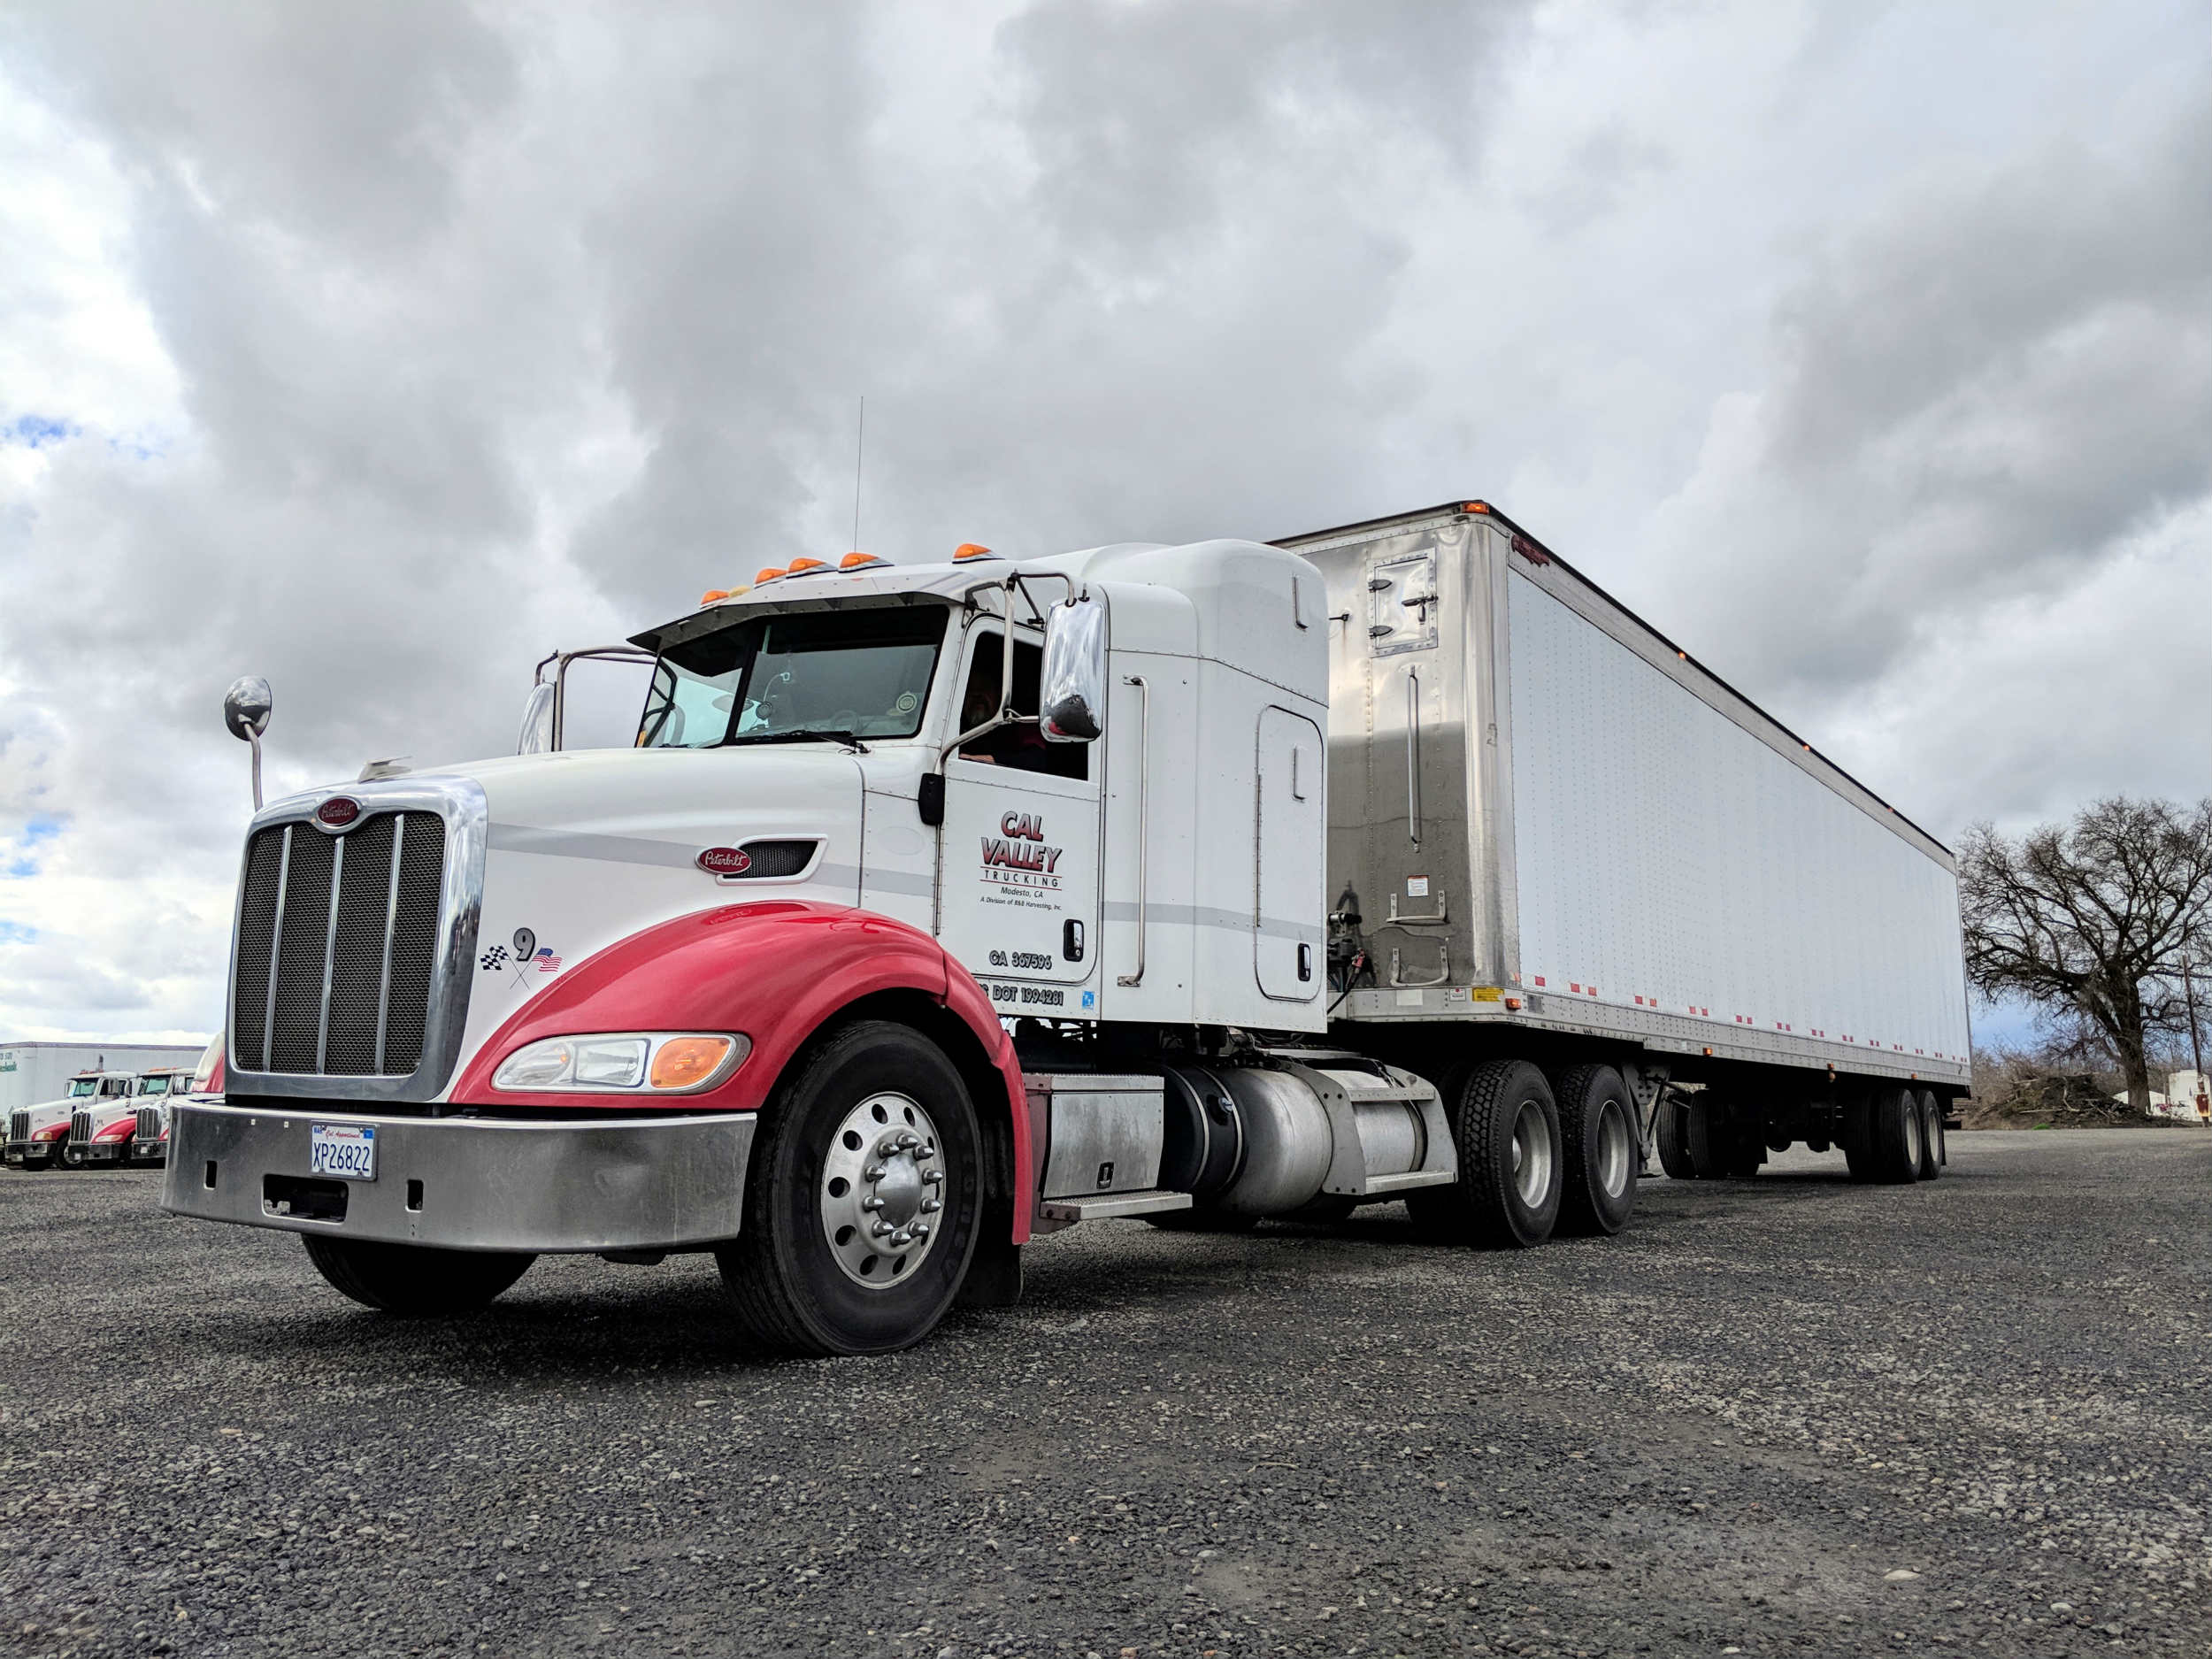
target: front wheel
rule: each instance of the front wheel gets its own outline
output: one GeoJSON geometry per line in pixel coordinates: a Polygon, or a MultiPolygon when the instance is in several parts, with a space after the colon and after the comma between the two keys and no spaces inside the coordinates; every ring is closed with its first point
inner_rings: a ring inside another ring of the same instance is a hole
{"type": "Polygon", "coordinates": [[[1539,1068],[1524,1061],[1494,1060],[1474,1064],[1455,1093],[1449,1118],[1458,1163],[1458,1179],[1450,1186],[1415,1188],[1406,1195],[1409,1210],[1423,1230],[1438,1238],[1525,1248],[1544,1242],[1553,1231],[1560,1209],[1563,1182],[1559,1113],[1549,1086],[1539,1068]]]}
{"type": "Polygon", "coordinates": [[[534,1255],[496,1252],[471,1252],[350,1239],[307,1235],[302,1240],[311,1263],[332,1286],[363,1306],[404,1317],[450,1316],[480,1310],[518,1281],[534,1263],[534,1255]]]}
{"type": "Polygon", "coordinates": [[[741,1235],[716,1251],[722,1276],[740,1321],[757,1340],[774,1348],[822,1356],[888,1352],[918,1342],[935,1326],[954,1301],[977,1241],[982,1210],[980,1138],[975,1108],[958,1072],[939,1048],[906,1025],[867,1020],[843,1028],[824,1044],[765,1108],[752,1154],[741,1235]]]}

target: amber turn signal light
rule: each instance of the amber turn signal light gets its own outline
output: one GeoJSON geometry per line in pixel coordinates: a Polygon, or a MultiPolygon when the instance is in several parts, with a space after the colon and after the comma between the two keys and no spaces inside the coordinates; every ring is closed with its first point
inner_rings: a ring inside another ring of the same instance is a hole
{"type": "Polygon", "coordinates": [[[676,1038],[662,1043],[654,1054],[648,1082],[655,1089],[679,1089],[692,1087],[710,1077],[729,1055],[734,1040],[726,1036],[692,1036],[676,1038]]]}

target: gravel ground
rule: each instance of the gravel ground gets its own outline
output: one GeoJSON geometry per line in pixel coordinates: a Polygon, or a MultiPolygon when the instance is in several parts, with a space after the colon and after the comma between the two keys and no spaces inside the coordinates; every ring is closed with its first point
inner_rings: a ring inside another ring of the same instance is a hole
{"type": "Polygon", "coordinates": [[[150,1175],[0,1175],[0,1653],[805,1655],[1350,1654],[2212,1653],[2212,1133],[2185,1130],[1954,1135],[1947,1179],[1906,1190],[1848,1186],[1838,1158],[1792,1154],[1752,1182],[1647,1185],[1630,1234],[1502,1256],[1418,1245],[1394,1206],[1333,1230],[1273,1226],[1233,1240],[1095,1223],[1033,1248],[1021,1308],[958,1317],[919,1351],[872,1361],[764,1362],[730,1336],[703,1257],[650,1269],[545,1260],[487,1316],[461,1323],[397,1324],[338,1300],[286,1236],[163,1220],[150,1175]]]}

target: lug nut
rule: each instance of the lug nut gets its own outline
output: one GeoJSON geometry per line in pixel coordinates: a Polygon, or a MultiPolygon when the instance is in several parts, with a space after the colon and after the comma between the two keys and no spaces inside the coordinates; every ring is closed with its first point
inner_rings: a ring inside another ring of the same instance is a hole
{"type": "Polygon", "coordinates": [[[912,1242],[912,1235],[903,1231],[896,1231],[891,1233],[888,1242],[895,1248],[902,1248],[912,1242]]]}
{"type": "Polygon", "coordinates": [[[922,1145],[916,1149],[915,1156],[918,1160],[925,1160],[936,1156],[936,1149],[933,1141],[922,1145]]]}
{"type": "Polygon", "coordinates": [[[943,1180],[942,1171],[936,1170],[922,1171],[921,1179],[926,1184],[939,1184],[943,1180]]]}
{"type": "Polygon", "coordinates": [[[933,1196],[924,1198],[919,1207],[920,1212],[924,1214],[933,1214],[938,1212],[942,1207],[941,1200],[933,1196]]]}
{"type": "Polygon", "coordinates": [[[884,1201],[879,1196],[872,1194],[861,1201],[861,1208],[865,1211],[879,1210],[883,1206],[884,1201]]]}
{"type": "Polygon", "coordinates": [[[927,1224],[916,1222],[910,1229],[912,1238],[917,1240],[928,1238],[930,1230],[927,1224]]]}
{"type": "Polygon", "coordinates": [[[882,1180],[887,1171],[883,1164],[871,1164],[864,1171],[864,1179],[872,1183],[882,1180]]]}

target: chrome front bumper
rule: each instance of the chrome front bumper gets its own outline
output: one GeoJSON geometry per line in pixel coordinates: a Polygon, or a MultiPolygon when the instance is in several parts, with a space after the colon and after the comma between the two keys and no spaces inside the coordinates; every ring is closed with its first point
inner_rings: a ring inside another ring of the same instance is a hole
{"type": "Polygon", "coordinates": [[[176,1215],[297,1232],[457,1249],[554,1253],[674,1248],[709,1244],[736,1236],[756,1114],[729,1112],[675,1118],[522,1121],[459,1118],[429,1118],[297,1109],[289,1102],[282,1111],[262,1105],[178,1104],[173,1117],[161,1207],[176,1215]],[[338,1181],[309,1175],[311,1124],[367,1125],[376,1130],[377,1165],[374,1181],[338,1181]]]}

